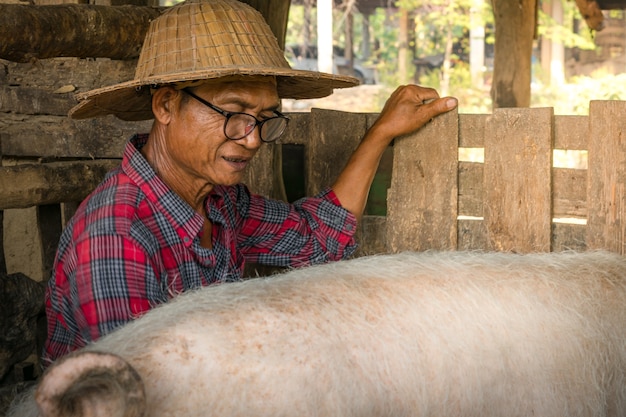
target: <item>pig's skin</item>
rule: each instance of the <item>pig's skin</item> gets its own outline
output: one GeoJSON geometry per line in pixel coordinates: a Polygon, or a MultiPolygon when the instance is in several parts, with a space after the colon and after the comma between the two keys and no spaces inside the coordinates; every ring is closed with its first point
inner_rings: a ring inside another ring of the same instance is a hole
{"type": "MultiPolygon", "coordinates": [[[[207,288],[178,297],[83,350],[113,353],[125,359],[143,379],[147,417],[174,416],[264,417],[295,416],[343,417],[420,416],[539,416],[543,417],[588,416],[626,416],[626,258],[607,253],[523,255],[445,252],[368,257],[299,270],[281,276],[207,288]]],[[[54,411],[44,391],[58,388],[59,378],[44,377],[37,398],[54,411]]],[[[84,396],[87,410],[95,411],[98,401],[84,396]]],[[[56,366],[77,368],[72,357],[56,366]]]]}

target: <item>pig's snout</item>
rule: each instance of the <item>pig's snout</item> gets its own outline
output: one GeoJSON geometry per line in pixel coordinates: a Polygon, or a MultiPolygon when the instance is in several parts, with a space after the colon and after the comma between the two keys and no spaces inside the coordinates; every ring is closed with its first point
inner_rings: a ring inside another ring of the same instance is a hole
{"type": "Polygon", "coordinates": [[[120,357],[112,354],[95,352],[80,352],[61,359],[47,370],[35,394],[35,398],[42,416],[47,417],[76,417],[80,416],[99,417],[144,417],[146,406],[144,387],[140,376],[130,364],[120,357]]]}

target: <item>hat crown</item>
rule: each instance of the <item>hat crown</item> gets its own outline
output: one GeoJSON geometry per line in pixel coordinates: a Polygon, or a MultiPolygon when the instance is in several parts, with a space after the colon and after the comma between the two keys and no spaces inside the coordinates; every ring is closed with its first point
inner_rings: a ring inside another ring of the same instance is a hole
{"type": "Polygon", "coordinates": [[[277,40],[262,15],[252,7],[236,0],[189,0],[170,8],[157,19],[152,21],[139,57],[135,75],[138,80],[183,73],[195,74],[208,70],[215,72],[221,68],[225,70],[266,67],[291,69],[279,46],[277,40]]]}

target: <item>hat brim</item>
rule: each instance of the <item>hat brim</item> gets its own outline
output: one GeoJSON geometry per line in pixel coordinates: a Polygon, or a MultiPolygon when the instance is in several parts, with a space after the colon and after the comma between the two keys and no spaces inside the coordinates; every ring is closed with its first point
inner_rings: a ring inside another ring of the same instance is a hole
{"type": "Polygon", "coordinates": [[[359,84],[359,80],[353,77],[312,71],[298,70],[287,68],[243,68],[239,67],[233,68],[224,67],[217,69],[173,74],[151,77],[140,80],[134,80],[77,94],[76,97],[79,103],[69,111],[69,117],[76,119],[83,119],[102,116],[111,114],[123,120],[130,121],[148,120],[153,118],[151,107],[151,95],[148,88],[141,87],[180,82],[219,78],[237,75],[248,76],[257,75],[275,76],[277,81],[277,90],[279,98],[302,99],[309,99],[326,97],[331,94],[335,88],[349,88],[359,84]]]}

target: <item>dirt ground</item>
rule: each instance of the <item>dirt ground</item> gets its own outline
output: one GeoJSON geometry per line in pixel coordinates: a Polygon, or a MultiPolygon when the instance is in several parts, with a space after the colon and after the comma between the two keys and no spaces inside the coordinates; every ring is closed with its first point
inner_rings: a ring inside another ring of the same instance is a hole
{"type": "Polygon", "coordinates": [[[330,96],[321,99],[301,100],[296,100],[284,99],[282,112],[308,112],[313,107],[317,108],[347,111],[358,113],[367,113],[371,112],[376,113],[380,112],[388,95],[385,88],[380,85],[363,85],[346,89],[338,89],[330,96]]]}

